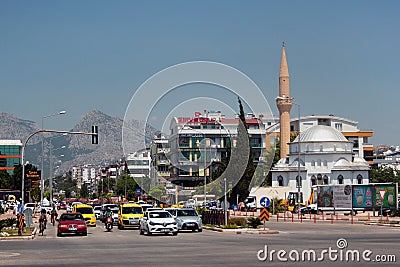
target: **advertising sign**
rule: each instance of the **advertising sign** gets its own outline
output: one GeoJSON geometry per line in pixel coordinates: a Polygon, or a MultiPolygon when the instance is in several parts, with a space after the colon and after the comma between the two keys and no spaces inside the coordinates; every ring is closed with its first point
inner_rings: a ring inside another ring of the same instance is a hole
{"type": "Polygon", "coordinates": [[[333,195],[334,207],[338,209],[351,209],[352,207],[352,201],[351,186],[349,185],[335,185],[337,186],[333,186],[333,195]]]}
{"type": "Polygon", "coordinates": [[[380,184],[378,185],[374,185],[374,204],[375,208],[380,208],[381,206],[384,208],[396,208],[397,204],[396,185],[392,184],[380,184]]]}
{"type": "Polygon", "coordinates": [[[333,194],[333,186],[318,186],[317,191],[317,206],[320,207],[334,207],[333,194]]]}
{"type": "Polygon", "coordinates": [[[374,189],[372,185],[353,185],[352,188],[353,194],[352,198],[353,208],[363,208],[372,209],[373,205],[373,189],[374,189]]]}

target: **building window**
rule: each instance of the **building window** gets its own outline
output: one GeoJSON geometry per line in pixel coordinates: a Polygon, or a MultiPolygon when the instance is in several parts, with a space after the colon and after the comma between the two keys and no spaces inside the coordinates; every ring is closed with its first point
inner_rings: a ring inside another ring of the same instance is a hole
{"type": "Polygon", "coordinates": [[[278,182],[279,187],[280,186],[284,186],[283,183],[283,177],[279,175],[277,178],[278,182]]]}
{"type": "Polygon", "coordinates": [[[317,181],[315,175],[312,175],[311,179],[311,183],[312,185],[313,186],[317,184],[317,181]]]}
{"type": "Polygon", "coordinates": [[[327,175],[324,175],[323,179],[323,183],[324,185],[328,185],[329,183],[329,179],[327,175]]]}
{"type": "Polygon", "coordinates": [[[323,152],[323,145],[320,145],[320,152],[323,152]]]}
{"type": "Polygon", "coordinates": [[[322,175],[320,174],[318,174],[317,177],[317,184],[319,185],[323,185],[322,175]]]}
{"type": "Polygon", "coordinates": [[[314,167],[315,167],[315,161],[313,159],[311,162],[311,166],[314,167]]]}
{"type": "Polygon", "coordinates": [[[344,180],[342,175],[339,175],[338,178],[338,184],[343,184],[343,182],[344,180]]]}
{"type": "Polygon", "coordinates": [[[327,167],[327,160],[324,160],[323,162],[323,166],[327,167]]]}
{"type": "Polygon", "coordinates": [[[342,131],[342,123],[335,123],[335,129],[339,131],[342,131]]]}
{"type": "Polygon", "coordinates": [[[357,177],[357,182],[358,184],[362,184],[363,183],[363,179],[362,175],[359,174],[357,177]]]}

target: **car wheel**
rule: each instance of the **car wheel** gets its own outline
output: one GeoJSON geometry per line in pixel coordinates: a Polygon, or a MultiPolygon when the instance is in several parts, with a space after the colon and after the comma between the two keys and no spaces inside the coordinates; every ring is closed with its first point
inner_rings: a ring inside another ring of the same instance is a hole
{"type": "Polygon", "coordinates": [[[147,229],[146,234],[149,236],[153,234],[148,230],[147,229]]]}
{"type": "Polygon", "coordinates": [[[83,236],[87,236],[87,232],[85,232],[84,231],[83,236]]]}
{"type": "Polygon", "coordinates": [[[57,237],[61,237],[63,235],[61,233],[57,232],[57,237]]]}
{"type": "Polygon", "coordinates": [[[139,229],[139,234],[142,235],[145,233],[143,231],[140,227],[139,229]]]}
{"type": "Polygon", "coordinates": [[[201,228],[197,230],[199,231],[197,232],[202,232],[202,228],[201,228]]]}
{"type": "Polygon", "coordinates": [[[195,227],[193,230],[192,228],[192,232],[195,232],[196,231],[195,227]]]}
{"type": "Polygon", "coordinates": [[[173,232],[172,234],[173,236],[177,236],[178,234],[178,232],[173,232]]]}

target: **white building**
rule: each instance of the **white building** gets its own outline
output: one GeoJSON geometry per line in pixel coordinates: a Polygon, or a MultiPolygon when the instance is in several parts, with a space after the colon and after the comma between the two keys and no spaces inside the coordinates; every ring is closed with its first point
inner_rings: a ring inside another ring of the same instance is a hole
{"type": "Polygon", "coordinates": [[[139,151],[129,155],[126,160],[128,169],[131,177],[136,178],[150,177],[151,165],[151,161],[150,150],[145,150],[139,151]]]}
{"type": "MultiPolygon", "coordinates": [[[[313,126],[320,125],[329,126],[341,132],[347,140],[353,142],[353,154],[366,160],[367,160],[371,166],[373,163],[373,153],[374,147],[370,142],[369,138],[373,137],[373,130],[361,130],[358,126],[358,122],[348,119],[332,115],[313,115],[309,116],[304,116],[300,118],[300,127],[299,124],[299,118],[293,117],[290,122],[290,129],[291,135],[297,135],[298,131],[302,132],[313,126]]],[[[263,122],[266,127],[267,136],[266,143],[267,149],[269,149],[274,141],[274,139],[279,136],[280,128],[279,120],[275,124],[272,118],[262,117],[263,122]]]]}
{"type": "Polygon", "coordinates": [[[299,137],[289,144],[289,157],[281,159],[271,170],[273,187],[282,186],[289,186],[294,193],[298,190],[297,185],[297,177],[300,172],[300,185],[305,200],[309,198],[312,185],[334,184],[365,184],[369,183],[369,164],[362,158],[357,155],[353,156],[353,142],[347,140],[341,132],[331,126],[321,125],[317,125],[311,127],[300,133],[299,137]]]}

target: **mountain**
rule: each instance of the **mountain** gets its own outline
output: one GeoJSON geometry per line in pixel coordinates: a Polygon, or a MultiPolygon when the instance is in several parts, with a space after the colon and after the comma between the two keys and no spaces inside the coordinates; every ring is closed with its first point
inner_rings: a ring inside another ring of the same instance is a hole
{"type": "MultiPolygon", "coordinates": [[[[124,154],[122,143],[122,134],[123,120],[119,118],[110,116],[98,110],[93,110],[85,115],[81,120],[71,131],[74,132],[91,132],[92,125],[98,125],[98,144],[91,144],[91,135],[73,134],[62,135],[58,133],[44,134],[44,176],[48,177],[50,170],[50,153],[53,163],[60,161],[58,165],[57,174],[63,173],[71,169],[72,166],[87,164],[103,165],[107,164],[114,163],[123,158],[124,154]]],[[[0,139],[19,139],[24,140],[39,127],[32,122],[26,121],[4,113],[0,113],[0,121],[2,128],[7,130],[1,132],[0,139]]],[[[146,125],[144,121],[136,120],[132,120],[124,123],[129,126],[129,139],[125,138],[130,144],[125,146],[127,154],[131,153],[143,148],[145,139],[147,145],[151,138],[159,132],[156,129],[146,125]],[[144,137],[144,128],[147,130],[144,137]]],[[[26,160],[33,164],[37,164],[41,170],[42,144],[40,134],[34,141],[30,141],[26,149],[26,160]]],[[[55,163],[52,170],[56,170],[55,163]]]]}
{"type": "MultiPolygon", "coordinates": [[[[35,122],[21,119],[17,118],[16,116],[1,112],[0,113],[0,139],[18,139],[22,141],[26,140],[30,134],[31,134],[40,128],[35,122]]],[[[33,137],[30,141],[30,143],[36,143],[40,141],[40,137],[33,137]]]]}

